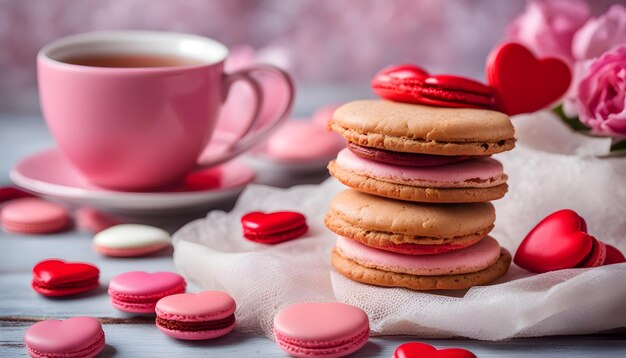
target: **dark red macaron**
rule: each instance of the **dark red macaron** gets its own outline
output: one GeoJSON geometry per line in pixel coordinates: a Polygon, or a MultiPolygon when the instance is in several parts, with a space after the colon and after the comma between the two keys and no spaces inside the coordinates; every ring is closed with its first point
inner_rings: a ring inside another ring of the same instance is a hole
{"type": "Polygon", "coordinates": [[[496,108],[496,96],[492,88],[479,82],[463,77],[451,75],[431,75],[422,68],[408,64],[387,67],[377,73],[371,83],[374,92],[381,97],[394,101],[422,104],[434,106],[465,108],[481,108],[492,109],[496,108]]]}
{"type": "Polygon", "coordinates": [[[618,249],[611,245],[607,244],[606,245],[606,257],[604,263],[604,265],[609,265],[626,262],[626,258],[618,249]]]}
{"type": "Polygon", "coordinates": [[[14,187],[0,187],[0,203],[6,201],[21,198],[30,197],[34,197],[34,195],[14,187]]]}
{"type": "Polygon", "coordinates": [[[446,156],[426,154],[399,152],[389,151],[384,149],[362,146],[352,142],[347,142],[347,146],[352,153],[362,158],[393,165],[416,167],[427,167],[438,166],[456,163],[465,160],[471,156],[446,156]]]}
{"type": "Polygon", "coordinates": [[[290,211],[280,211],[271,213],[255,212],[251,212],[241,217],[241,222],[243,230],[243,236],[249,240],[254,242],[266,244],[275,244],[294,239],[304,235],[308,230],[305,216],[301,213],[290,211]]]}
{"type": "Polygon", "coordinates": [[[32,286],[34,290],[43,295],[52,297],[73,295],[88,291],[99,286],[99,269],[95,266],[91,264],[79,262],[67,262],[56,259],[50,259],[39,262],[33,269],[33,275],[32,286]]]}

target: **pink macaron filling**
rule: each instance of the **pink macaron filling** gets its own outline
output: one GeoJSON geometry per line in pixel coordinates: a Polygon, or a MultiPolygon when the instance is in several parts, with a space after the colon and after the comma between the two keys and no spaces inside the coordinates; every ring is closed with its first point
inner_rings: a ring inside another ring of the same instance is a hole
{"type": "Polygon", "coordinates": [[[408,185],[438,188],[480,188],[493,187],[505,183],[507,178],[503,171],[501,163],[494,159],[486,157],[478,157],[447,165],[428,167],[414,167],[391,165],[362,158],[356,155],[349,150],[344,148],[337,156],[336,163],[340,166],[355,173],[387,182],[408,185]]]}
{"type": "Polygon", "coordinates": [[[501,248],[496,240],[488,236],[483,239],[476,244],[462,249],[439,254],[418,256],[401,254],[377,249],[364,245],[354,240],[339,236],[336,243],[336,249],[339,254],[364,266],[391,272],[430,276],[469,273],[479,271],[488,267],[496,262],[500,255],[501,248]]]}

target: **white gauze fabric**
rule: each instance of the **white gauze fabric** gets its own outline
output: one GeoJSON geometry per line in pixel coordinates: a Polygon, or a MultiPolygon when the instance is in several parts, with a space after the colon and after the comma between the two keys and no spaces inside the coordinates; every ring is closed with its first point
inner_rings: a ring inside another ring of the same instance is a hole
{"type": "MultiPolygon", "coordinates": [[[[319,185],[294,187],[286,190],[255,185],[248,186],[230,213],[214,211],[180,229],[174,236],[174,262],[181,274],[205,289],[218,289],[228,291],[237,301],[237,330],[271,336],[274,315],[289,304],[306,301],[341,301],[364,309],[369,316],[373,334],[409,334],[426,338],[465,337],[484,340],[497,340],[519,337],[590,333],[626,326],[626,263],[589,269],[573,269],[534,275],[513,265],[508,273],[494,284],[461,291],[426,293],[394,288],[384,288],[356,283],[334,272],[330,264],[330,253],[336,236],[322,225],[331,198],[344,188],[332,178],[319,185]],[[240,219],[248,211],[296,210],[306,215],[311,231],[303,238],[273,246],[251,243],[242,237],[240,219]]],[[[513,253],[528,231],[541,219],[553,211],[564,208],[574,209],[587,219],[589,233],[626,253],[626,158],[597,158],[597,153],[606,153],[609,143],[607,139],[591,138],[572,133],[566,127],[546,113],[514,117],[519,142],[516,150],[496,156],[504,165],[509,178],[509,192],[505,198],[495,202],[497,219],[492,235],[513,253]]]]}

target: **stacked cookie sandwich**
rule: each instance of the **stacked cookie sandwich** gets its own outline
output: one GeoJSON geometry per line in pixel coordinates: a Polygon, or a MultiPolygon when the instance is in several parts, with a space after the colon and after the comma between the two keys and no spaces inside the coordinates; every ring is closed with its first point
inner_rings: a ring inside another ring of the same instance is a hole
{"type": "Polygon", "coordinates": [[[332,264],[338,272],[356,281],[380,286],[401,287],[417,290],[462,289],[489,283],[507,272],[512,256],[489,235],[495,220],[495,209],[489,201],[502,198],[507,191],[506,176],[500,163],[489,156],[514,148],[514,131],[508,116],[501,112],[487,109],[439,107],[382,100],[361,100],[345,104],[334,113],[329,127],[346,138],[348,145],[329,165],[330,174],[350,188],[333,199],[325,221],[326,226],[339,236],[332,256],[332,264]]]}

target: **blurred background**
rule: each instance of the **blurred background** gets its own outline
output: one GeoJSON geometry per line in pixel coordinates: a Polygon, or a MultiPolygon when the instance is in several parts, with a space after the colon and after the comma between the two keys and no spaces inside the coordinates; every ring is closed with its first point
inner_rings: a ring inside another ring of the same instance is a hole
{"type": "MultiPolygon", "coordinates": [[[[284,64],[294,76],[299,91],[295,115],[308,115],[317,106],[371,95],[368,83],[374,73],[385,65],[403,62],[417,63],[433,73],[448,72],[483,80],[485,59],[490,49],[504,38],[507,24],[524,10],[526,0],[392,0],[256,0],[56,0],[52,1],[30,0],[0,0],[0,120],[9,120],[20,115],[39,115],[36,88],[35,56],[39,48],[56,38],[86,31],[122,29],[138,29],[185,32],[209,36],[231,47],[247,45],[284,64]]],[[[603,12],[615,1],[589,0],[593,16],[603,12]]]]}

